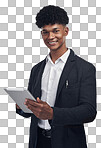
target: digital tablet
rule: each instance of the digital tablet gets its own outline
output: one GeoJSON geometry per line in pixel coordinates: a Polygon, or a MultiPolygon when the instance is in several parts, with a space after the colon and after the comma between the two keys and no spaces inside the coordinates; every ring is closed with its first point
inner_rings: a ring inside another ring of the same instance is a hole
{"type": "Polygon", "coordinates": [[[25,104],[24,106],[25,98],[28,98],[32,100],[36,101],[36,100],[27,89],[23,88],[4,88],[4,89],[6,92],[15,102],[25,113],[32,113],[32,111],[27,108],[25,104]]]}

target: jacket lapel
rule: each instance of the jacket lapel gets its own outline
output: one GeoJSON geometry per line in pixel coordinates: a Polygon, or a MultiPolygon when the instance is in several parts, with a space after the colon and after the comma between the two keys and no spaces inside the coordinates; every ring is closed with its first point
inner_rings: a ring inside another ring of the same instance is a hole
{"type": "Polygon", "coordinates": [[[69,74],[73,67],[75,63],[75,52],[74,54],[73,50],[70,49],[70,54],[67,60],[61,75],[58,86],[56,97],[55,105],[56,105],[58,98],[62,88],[63,84],[67,82],[65,81],[69,79],[68,78],[69,74]]]}
{"type": "Polygon", "coordinates": [[[41,81],[42,75],[45,67],[46,61],[46,57],[39,68],[38,75],[37,76],[37,80],[34,86],[34,91],[35,93],[34,92],[35,97],[37,97],[41,98],[41,81]]]}

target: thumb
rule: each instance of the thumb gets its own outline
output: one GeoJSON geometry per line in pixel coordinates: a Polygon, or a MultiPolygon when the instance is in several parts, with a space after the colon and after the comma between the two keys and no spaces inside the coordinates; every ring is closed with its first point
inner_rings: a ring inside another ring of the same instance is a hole
{"type": "Polygon", "coordinates": [[[42,102],[39,98],[38,96],[37,98],[37,102],[40,103],[42,102]]]}

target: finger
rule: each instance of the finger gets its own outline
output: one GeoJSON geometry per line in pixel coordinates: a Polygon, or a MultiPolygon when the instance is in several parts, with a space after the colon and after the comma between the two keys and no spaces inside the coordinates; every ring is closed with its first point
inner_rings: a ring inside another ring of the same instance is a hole
{"type": "Polygon", "coordinates": [[[42,106],[42,104],[41,104],[29,99],[26,99],[28,100],[23,103],[27,106],[30,105],[32,105],[34,107],[41,108],[42,106]]]}
{"type": "Polygon", "coordinates": [[[19,109],[21,108],[16,104],[16,108],[19,109]]]}
{"type": "Polygon", "coordinates": [[[43,101],[38,98],[40,97],[37,97],[37,102],[35,102],[35,101],[28,98],[25,99],[25,103],[27,104],[27,102],[31,104],[33,104],[33,103],[37,105],[37,103],[43,103],[43,101]]]}
{"type": "Polygon", "coordinates": [[[32,104],[36,101],[29,99],[26,98],[24,103],[26,106],[29,102],[29,104],[32,104]]]}
{"type": "Polygon", "coordinates": [[[38,96],[37,98],[37,102],[39,103],[43,103],[43,102],[38,96]]]}
{"type": "Polygon", "coordinates": [[[40,111],[40,109],[32,106],[33,105],[28,104],[27,108],[31,110],[34,114],[38,116],[38,115],[40,111]]]}
{"type": "Polygon", "coordinates": [[[40,100],[38,96],[37,98],[37,102],[40,103],[40,100]]]}

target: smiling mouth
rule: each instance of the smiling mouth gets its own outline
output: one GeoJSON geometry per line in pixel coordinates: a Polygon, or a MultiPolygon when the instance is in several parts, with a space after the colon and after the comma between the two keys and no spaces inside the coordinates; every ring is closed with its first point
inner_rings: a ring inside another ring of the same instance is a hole
{"type": "Polygon", "coordinates": [[[57,44],[58,41],[52,41],[48,42],[48,44],[52,46],[57,44]]]}

